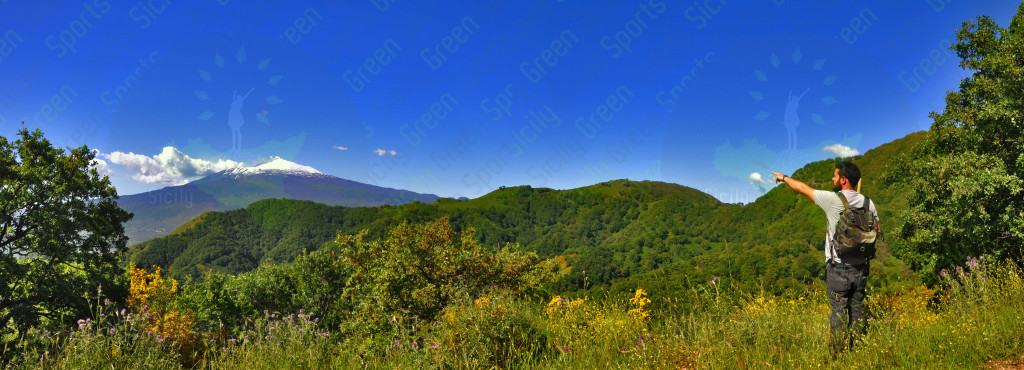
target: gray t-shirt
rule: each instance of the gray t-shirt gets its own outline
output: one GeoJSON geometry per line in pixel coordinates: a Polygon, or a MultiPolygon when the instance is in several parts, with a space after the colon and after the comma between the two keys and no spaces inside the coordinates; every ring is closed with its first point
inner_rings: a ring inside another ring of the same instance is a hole
{"type": "MultiPolygon", "coordinates": [[[[842,201],[836,193],[828,191],[816,190],[813,193],[814,202],[825,212],[827,221],[827,231],[825,243],[825,247],[826,261],[833,257],[833,250],[830,246],[830,240],[835,231],[835,227],[844,208],[842,201]]],[[[841,190],[852,208],[858,208],[863,207],[866,197],[853,190],[841,190]]],[[[877,221],[880,222],[873,200],[869,205],[869,209],[877,221]]],[[[835,262],[841,262],[838,256],[835,256],[835,262]]]]}

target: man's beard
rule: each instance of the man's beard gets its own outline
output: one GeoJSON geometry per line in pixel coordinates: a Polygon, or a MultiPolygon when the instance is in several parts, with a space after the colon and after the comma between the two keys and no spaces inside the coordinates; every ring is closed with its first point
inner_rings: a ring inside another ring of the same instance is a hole
{"type": "Polygon", "coordinates": [[[833,190],[833,192],[837,192],[841,190],[842,190],[842,186],[834,183],[833,190]]]}

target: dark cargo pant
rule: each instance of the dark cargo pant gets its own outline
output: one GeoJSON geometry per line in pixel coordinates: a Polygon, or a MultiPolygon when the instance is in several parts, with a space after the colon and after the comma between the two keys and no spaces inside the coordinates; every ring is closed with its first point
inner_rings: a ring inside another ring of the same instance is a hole
{"type": "Polygon", "coordinates": [[[869,271],[868,264],[855,265],[827,262],[826,267],[826,278],[827,292],[831,306],[830,327],[830,344],[833,355],[853,346],[855,341],[866,332],[866,323],[864,311],[865,288],[869,271]]]}

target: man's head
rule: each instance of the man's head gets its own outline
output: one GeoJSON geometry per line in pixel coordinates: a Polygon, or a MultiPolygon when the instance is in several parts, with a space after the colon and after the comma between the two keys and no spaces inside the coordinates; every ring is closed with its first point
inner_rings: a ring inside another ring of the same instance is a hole
{"type": "Polygon", "coordinates": [[[860,180],[861,176],[859,169],[856,165],[848,161],[841,161],[836,164],[836,168],[832,180],[834,187],[834,191],[844,190],[855,190],[860,180]]]}

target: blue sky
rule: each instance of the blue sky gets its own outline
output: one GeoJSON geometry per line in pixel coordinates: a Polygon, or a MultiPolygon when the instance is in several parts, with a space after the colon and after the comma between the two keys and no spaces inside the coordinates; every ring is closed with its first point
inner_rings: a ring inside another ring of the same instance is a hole
{"type": "Polygon", "coordinates": [[[620,178],[667,181],[697,188],[728,202],[750,202],[767,190],[771,170],[790,173],[805,163],[852,151],[859,153],[929,126],[928,112],[942,109],[944,93],[966,76],[949,46],[962,22],[986,13],[1005,26],[1020,4],[1004,1],[805,2],[786,0],[747,2],[710,0],[617,2],[599,1],[479,2],[447,1],[260,2],[259,6],[235,0],[194,2],[86,0],[48,3],[0,2],[0,135],[11,137],[21,125],[41,129],[55,144],[96,148],[120,194],[132,194],[192,180],[212,171],[239,165],[254,165],[275,155],[345,179],[451,197],[478,197],[500,186],[528,185],[564,189],[620,178]]]}

